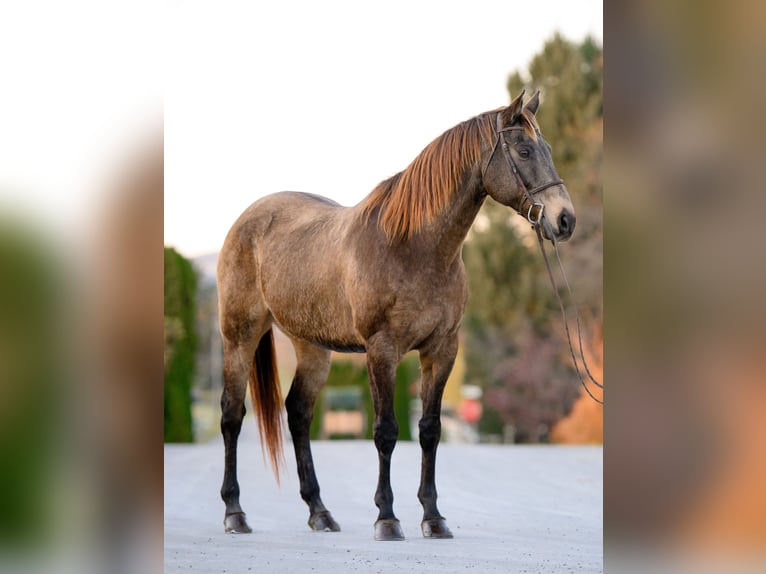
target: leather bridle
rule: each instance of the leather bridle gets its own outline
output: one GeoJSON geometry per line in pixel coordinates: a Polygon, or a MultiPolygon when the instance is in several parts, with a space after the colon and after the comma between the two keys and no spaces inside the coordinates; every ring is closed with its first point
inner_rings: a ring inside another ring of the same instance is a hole
{"type": "Polygon", "coordinates": [[[556,179],[531,189],[526,186],[522,179],[518,168],[510,152],[507,141],[503,135],[506,132],[518,130],[525,130],[524,126],[513,126],[503,127],[500,112],[496,117],[496,127],[497,137],[491,153],[482,171],[482,180],[499,144],[515,179],[522,193],[518,207],[516,211],[527,219],[532,225],[536,227],[540,225],[543,219],[544,203],[534,201],[534,195],[544,190],[557,185],[563,185],[563,180],[556,179]],[[533,216],[533,208],[538,208],[536,216],[533,216]],[[528,206],[524,214],[525,202],[528,206]]]}
{"type": "MultiPolygon", "coordinates": [[[[573,296],[559,256],[554,233],[547,219],[543,219],[544,204],[534,200],[534,195],[556,185],[563,185],[563,180],[559,179],[548,182],[529,190],[522,179],[518,168],[511,154],[507,143],[503,135],[506,132],[526,129],[521,126],[502,127],[501,114],[497,113],[497,137],[491,153],[482,170],[482,181],[499,144],[515,179],[522,192],[517,212],[528,220],[533,226],[553,290],[561,311],[570,352],[576,372],[582,386],[588,395],[597,403],[603,404],[603,400],[599,399],[592,394],[580,370],[572,342],[565,307],[554,278],[545,249],[541,227],[545,226],[548,230],[563,278],[570,296],[573,296]],[[540,208],[534,218],[532,212],[535,207],[540,208]],[[530,204],[525,215],[524,211],[525,203],[530,204]]],[[[583,350],[580,319],[575,306],[580,357],[588,379],[603,391],[603,385],[594,378],[587,364],[583,350]]]]}

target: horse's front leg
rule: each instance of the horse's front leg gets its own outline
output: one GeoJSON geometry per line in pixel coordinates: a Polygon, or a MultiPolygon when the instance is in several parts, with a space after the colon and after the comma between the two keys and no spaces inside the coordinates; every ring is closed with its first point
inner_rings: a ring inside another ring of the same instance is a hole
{"type": "Polygon", "coordinates": [[[452,538],[453,536],[437,507],[437,493],[435,483],[435,468],[436,454],[441,432],[441,422],[440,418],[442,397],[445,385],[454,363],[457,351],[457,335],[441,342],[432,348],[421,350],[420,355],[422,376],[421,381],[421,394],[423,406],[423,413],[419,423],[419,439],[422,451],[421,479],[418,496],[425,512],[421,526],[424,538],[452,538]]]}
{"type": "Polygon", "coordinates": [[[374,540],[403,540],[404,536],[401,526],[393,511],[393,493],[390,481],[390,465],[398,434],[398,426],[395,417],[393,404],[396,366],[400,357],[393,347],[386,344],[380,336],[373,342],[367,342],[367,363],[375,416],[373,430],[374,440],[379,456],[379,477],[374,501],[380,512],[374,526],[374,540]]]}

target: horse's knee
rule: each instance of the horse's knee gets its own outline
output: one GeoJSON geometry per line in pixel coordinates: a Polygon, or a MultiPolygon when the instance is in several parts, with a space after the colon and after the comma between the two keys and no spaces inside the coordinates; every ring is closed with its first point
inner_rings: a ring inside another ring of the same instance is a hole
{"type": "Polygon", "coordinates": [[[288,427],[292,436],[297,437],[308,432],[312,421],[313,417],[304,413],[288,413],[288,427]]]}
{"type": "Polygon", "coordinates": [[[246,413],[244,402],[232,401],[225,390],[221,398],[221,430],[224,434],[228,431],[235,431],[237,434],[241,428],[242,421],[246,413]]]}
{"type": "Polygon", "coordinates": [[[427,450],[436,446],[439,442],[441,431],[441,421],[439,415],[432,415],[422,417],[419,422],[419,441],[422,448],[427,450]]]}
{"type": "Polygon", "coordinates": [[[223,415],[221,418],[220,425],[221,432],[225,438],[228,436],[238,436],[241,430],[242,424],[242,418],[240,417],[236,418],[223,415]]]}
{"type": "Polygon", "coordinates": [[[288,426],[292,434],[300,432],[309,427],[313,418],[313,401],[309,400],[297,393],[292,392],[292,388],[291,391],[286,398],[285,403],[285,407],[287,412],[288,426]]]}
{"type": "Polygon", "coordinates": [[[376,421],[373,428],[374,436],[374,442],[379,452],[385,455],[389,455],[393,452],[398,436],[398,425],[395,419],[391,418],[386,418],[376,421]]]}

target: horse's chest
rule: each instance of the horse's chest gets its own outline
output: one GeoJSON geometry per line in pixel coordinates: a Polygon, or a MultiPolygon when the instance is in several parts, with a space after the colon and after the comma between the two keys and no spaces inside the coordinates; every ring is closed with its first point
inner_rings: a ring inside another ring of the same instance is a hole
{"type": "Polygon", "coordinates": [[[400,323],[402,327],[420,334],[424,334],[437,331],[451,332],[459,323],[463,314],[466,297],[465,285],[460,278],[449,278],[426,282],[418,289],[406,289],[396,297],[396,302],[390,314],[391,318],[400,323]]]}

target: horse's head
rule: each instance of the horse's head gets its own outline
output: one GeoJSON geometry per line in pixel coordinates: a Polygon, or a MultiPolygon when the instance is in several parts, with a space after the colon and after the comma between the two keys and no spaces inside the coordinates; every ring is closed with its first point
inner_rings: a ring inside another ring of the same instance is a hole
{"type": "Polygon", "coordinates": [[[524,91],[509,106],[498,111],[495,119],[496,129],[496,139],[493,146],[484,155],[482,176],[485,189],[490,196],[501,204],[512,207],[531,222],[540,224],[546,239],[560,241],[568,240],[573,233],[576,221],[573,206],[566,188],[556,171],[551,156],[551,149],[540,133],[535,117],[539,102],[539,91],[524,105],[522,100],[524,91]]]}

